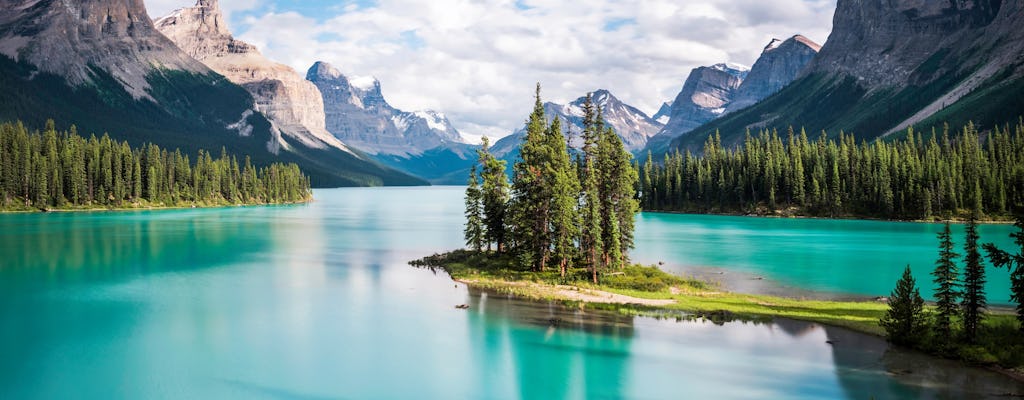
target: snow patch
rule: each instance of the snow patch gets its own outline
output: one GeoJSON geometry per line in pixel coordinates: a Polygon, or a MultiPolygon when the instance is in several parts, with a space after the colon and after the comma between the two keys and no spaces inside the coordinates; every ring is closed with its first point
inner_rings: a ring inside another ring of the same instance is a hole
{"type": "Polygon", "coordinates": [[[445,123],[445,118],[444,114],[430,111],[417,111],[413,113],[413,114],[420,118],[424,119],[427,123],[430,129],[442,132],[447,132],[448,128],[445,123]]]}
{"type": "Polygon", "coordinates": [[[656,119],[656,121],[664,125],[665,124],[667,124],[670,118],[668,115],[662,115],[656,119]]]}

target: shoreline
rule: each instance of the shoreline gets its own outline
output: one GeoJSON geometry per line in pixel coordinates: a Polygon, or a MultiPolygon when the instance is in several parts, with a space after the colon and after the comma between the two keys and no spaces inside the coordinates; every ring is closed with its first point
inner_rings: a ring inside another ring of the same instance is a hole
{"type": "MultiPolygon", "coordinates": [[[[559,271],[550,269],[545,272],[525,271],[509,268],[508,259],[490,257],[487,253],[458,250],[450,253],[438,254],[409,262],[412,266],[442,271],[454,281],[472,288],[535,301],[559,302],[568,308],[589,309],[652,318],[684,318],[701,319],[717,323],[736,321],[772,321],[777,317],[848,329],[854,332],[884,339],[887,335],[879,322],[890,306],[883,298],[848,300],[837,300],[824,294],[822,298],[814,299],[732,292],[716,284],[691,278],[684,279],[652,267],[634,266],[632,271],[620,276],[627,281],[606,277],[602,284],[594,284],[586,280],[558,279],[559,271]],[[644,276],[654,279],[661,285],[635,284],[644,276]],[[622,285],[630,279],[634,280],[632,285],[622,285]]],[[[925,349],[909,349],[936,359],[946,359],[994,372],[1024,383],[1024,366],[1008,367],[999,364],[1001,357],[994,356],[991,349],[977,348],[978,353],[937,354],[925,349]]],[[[986,326],[1000,326],[1017,321],[1013,310],[994,307],[989,309],[986,326]]]]}
{"type": "MultiPolygon", "coordinates": [[[[942,219],[919,219],[909,220],[851,216],[847,217],[838,216],[834,217],[809,216],[805,215],[765,214],[730,212],[732,213],[713,212],[701,213],[697,212],[658,210],[641,210],[640,213],[685,215],[704,216],[723,216],[776,219],[796,219],[819,220],[848,221],[863,221],[886,222],[909,223],[942,223],[946,222],[957,223],[964,223],[968,220],[962,218],[942,219]]],[[[979,224],[996,225],[1011,225],[1015,223],[1013,217],[1008,216],[1007,219],[994,219],[981,220],[975,221],[979,224]]]]}
{"type": "MultiPolygon", "coordinates": [[[[673,286],[670,298],[660,298],[640,297],[629,294],[618,293],[613,289],[608,290],[575,285],[559,285],[537,282],[458,278],[448,274],[452,281],[474,288],[533,301],[552,301],[561,302],[567,307],[583,309],[588,308],[631,315],[638,317],[661,318],[675,313],[679,316],[685,315],[713,322],[743,320],[772,320],[776,318],[789,319],[847,329],[857,333],[885,339],[885,333],[879,329],[864,329],[868,325],[854,324],[844,324],[804,315],[786,315],[779,313],[739,313],[726,310],[699,310],[686,308],[674,296],[745,296],[755,303],[765,307],[781,306],[759,300],[758,298],[774,296],[751,295],[712,290],[694,293],[688,293],[673,286]]],[[[958,360],[966,365],[994,372],[1016,381],[1024,382],[1024,368],[1011,369],[995,365],[984,365],[958,360]]],[[[887,304],[875,301],[827,301],[836,304],[887,304]]],[[[914,349],[910,349],[926,356],[948,360],[950,359],[914,349]]],[[[786,299],[795,302],[807,302],[806,300],[786,299]]]]}
{"type": "Polygon", "coordinates": [[[219,204],[213,205],[200,205],[196,204],[188,205],[156,206],[120,207],[88,207],[78,208],[72,207],[44,209],[9,210],[0,208],[0,215],[7,214],[37,214],[60,213],[96,213],[115,212],[138,211],[154,211],[175,210],[198,209],[235,208],[262,206],[296,205],[313,203],[316,200],[311,196],[308,200],[289,202],[261,203],[219,204]]]}

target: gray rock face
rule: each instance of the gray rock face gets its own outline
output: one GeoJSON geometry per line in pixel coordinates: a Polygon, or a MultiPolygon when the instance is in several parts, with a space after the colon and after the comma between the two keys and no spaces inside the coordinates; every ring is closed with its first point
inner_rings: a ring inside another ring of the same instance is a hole
{"type": "Polygon", "coordinates": [[[726,112],[732,112],[748,107],[777,92],[796,79],[808,64],[817,54],[821,46],[800,34],[783,41],[776,39],[767,45],[734,95],[732,101],[726,108],[726,112]]]}
{"type": "Polygon", "coordinates": [[[328,63],[318,61],[307,72],[306,79],[320,89],[325,107],[326,127],[334,136],[362,151],[375,155],[415,156],[436,148],[453,144],[464,145],[462,137],[458,131],[442,113],[431,111],[406,112],[392,107],[382,95],[380,82],[374,78],[366,77],[348,78],[328,63]]]}
{"type": "MultiPolygon", "coordinates": [[[[649,139],[658,133],[664,125],[641,111],[623,102],[606,90],[600,89],[591,94],[593,103],[602,108],[602,116],[607,126],[612,127],[616,133],[622,140],[625,147],[631,152],[639,151],[645,147],[649,139]]],[[[582,145],[581,136],[584,115],[583,108],[587,96],[583,96],[568,104],[564,105],[548,102],[544,103],[545,116],[549,125],[555,117],[561,118],[566,136],[572,136],[574,146],[578,148],[582,145]]],[[[522,142],[525,137],[525,126],[512,134],[497,141],[492,148],[492,152],[499,156],[505,156],[514,152],[522,142]]]]}
{"type": "Polygon", "coordinates": [[[672,105],[673,101],[669,101],[662,104],[657,113],[651,117],[653,119],[663,124],[667,124],[669,120],[671,115],[672,105]]]}
{"type": "Polygon", "coordinates": [[[95,66],[111,74],[135,98],[153,99],[147,92],[150,86],[145,77],[156,69],[176,70],[208,75],[209,69],[180,51],[174,44],[154,29],[142,0],[111,1],[107,0],[0,0],[0,53],[16,60],[25,61],[45,71],[64,77],[72,85],[80,85],[92,82],[90,66],[95,66]]]}
{"type": "Polygon", "coordinates": [[[199,0],[194,7],[180,9],[155,21],[155,26],[185,52],[235,83],[247,89],[256,100],[258,110],[266,115],[285,140],[280,144],[286,148],[289,140],[300,142],[307,147],[318,148],[332,147],[343,150],[348,150],[344,144],[328,132],[325,126],[324,104],[318,89],[289,67],[267,59],[252,45],[235,39],[227,27],[217,0],[199,0]]]}
{"type": "MultiPolygon", "coordinates": [[[[1003,7],[1020,7],[1019,1],[1005,0],[889,0],[881,3],[876,0],[839,0],[834,18],[833,30],[819,57],[808,68],[808,73],[822,72],[832,74],[842,74],[855,77],[859,84],[871,89],[918,83],[934,78],[930,76],[912,76],[917,68],[939,49],[961,47],[956,43],[963,42],[964,36],[988,25],[995,19],[1003,7]]],[[[974,35],[969,35],[972,42],[978,38],[974,35]]]]}
{"type": "Polygon", "coordinates": [[[648,147],[658,149],[667,145],[671,140],[684,134],[722,115],[732,100],[747,74],[748,70],[741,66],[725,64],[717,64],[712,66],[699,67],[692,70],[685,82],[682,89],[673,102],[669,120],[663,129],[656,136],[652,138],[648,147]]]}

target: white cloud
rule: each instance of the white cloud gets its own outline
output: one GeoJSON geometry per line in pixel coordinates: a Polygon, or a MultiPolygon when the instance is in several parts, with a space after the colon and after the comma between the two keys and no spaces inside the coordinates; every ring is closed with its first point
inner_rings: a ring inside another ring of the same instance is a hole
{"type": "MultiPolygon", "coordinates": [[[[546,0],[434,0],[429,2],[408,0],[381,0],[368,7],[357,7],[352,3],[323,7],[319,16],[288,2],[261,0],[223,1],[222,6],[233,11],[249,10],[231,19],[236,36],[259,47],[270,58],[290,65],[302,73],[316,60],[331,62],[348,75],[373,75],[381,80],[385,96],[396,107],[408,110],[435,109],[444,111],[458,128],[471,136],[500,136],[511,132],[521,124],[531,109],[534,82],[541,82],[545,101],[567,102],[597,88],[607,88],[623,100],[651,114],[664,102],[674,98],[692,67],[730,61],[750,66],[770,39],[800,33],[822,43],[830,30],[836,0],[785,0],[767,3],[760,0],[702,0],[683,2],[676,0],[597,0],[584,3],[546,0]],[[526,11],[519,8],[516,3],[530,6],[526,11]]],[[[150,10],[176,8],[184,1],[150,0],[150,10]]]]}

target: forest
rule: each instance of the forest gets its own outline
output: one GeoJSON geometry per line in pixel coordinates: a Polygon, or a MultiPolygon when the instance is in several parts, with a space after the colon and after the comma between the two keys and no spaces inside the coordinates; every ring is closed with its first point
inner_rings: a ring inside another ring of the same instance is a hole
{"type": "Polygon", "coordinates": [[[134,149],[126,142],[113,141],[108,135],[84,137],[79,135],[75,126],[64,132],[58,132],[51,120],[42,131],[30,132],[21,122],[0,124],[0,210],[43,210],[58,209],[164,207],[257,204],[298,202],[310,200],[312,194],[309,180],[296,165],[275,163],[262,167],[253,165],[248,156],[242,162],[222,148],[217,159],[208,151],[200,150],[193,161],[178,150],[163,149],[153,143],[134,149]]]}
{"type": "Polygon", "coordinates": [[[707,138],[702,154],[680,153],[668,154],[661,160],[654,160],[649,153],[642,165],[637,165],[640,175],[639,194],[643,209],[652,211],[802,216],[841,218],[875,218],[900,220],[965,219],[973,213],[984,219],[1009,219],[1014,205],[1024,204],[1024,123],[1020,121],[1014,126],[997,127],[990,132],[980,132],[970,123],[954,133],[947,127],[924,134],[910,129],[897,139],[858,142],[855,137],[841,132],[833,139],[823,132],[813,141],[803,131],[796,133],[791,128],[784,138],[775,131],[762,131],[755,137],[748,132],[742,145],[726,148],[717,134],[707,138]]]}

